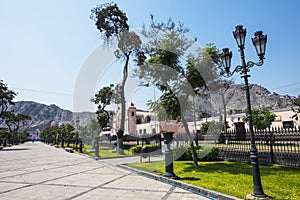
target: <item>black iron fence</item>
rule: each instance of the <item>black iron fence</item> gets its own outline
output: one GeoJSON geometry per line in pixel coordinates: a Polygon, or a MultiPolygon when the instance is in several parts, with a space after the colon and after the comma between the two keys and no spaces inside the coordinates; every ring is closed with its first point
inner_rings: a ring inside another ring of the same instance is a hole
{"type": "MultiPolygon", "coordinates": [[[[161,134],[152,134],[134,135],[130,135],[126,134],[123,138],[123,148],[126,149],[130,149],[130,147],[138,145],[154,144],[153,145],[157,146],[157,148],[161,149],[162,141],[161,134]]],[[[116,137],[109,135],[103,135],[99,137],[98,141],[100,146],[108,147],[112,148],[116,147],[117,143],[117,137],[116,137]]],[[[96,137],[86,137],[82,138],[82,140],[85,145],[93,146],[92,147],[94,148],[96,141],[96,137]]]]}
{"type": "MultiPolygon", "coordinates": [[[[259,164],[276,164],[295,167],[300,167],[300,128],[297,127],[292,129],[275,128],[268,130],[255,130],[254,133],[255,138],[259,156],[259,164]]],[[[218,141],[219,141],[217,145],[220,149],[219,154],[220,159],[236,161],[250,162],[250,136],[249,131],[244,132],[228,131],[227,134],[222,133],[218,141]]]]}

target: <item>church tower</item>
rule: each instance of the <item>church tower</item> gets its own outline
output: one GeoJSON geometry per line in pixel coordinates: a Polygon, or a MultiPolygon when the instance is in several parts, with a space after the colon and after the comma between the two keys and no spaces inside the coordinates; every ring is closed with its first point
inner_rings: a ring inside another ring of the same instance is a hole
{"type": "Polygon", "coordinates": [[[136,128],[137,130],[136,121],[136,108],[133,103],[131,103],[128,109],[127,115],[128,125],[128,134],[136,134],[136,128]]]}

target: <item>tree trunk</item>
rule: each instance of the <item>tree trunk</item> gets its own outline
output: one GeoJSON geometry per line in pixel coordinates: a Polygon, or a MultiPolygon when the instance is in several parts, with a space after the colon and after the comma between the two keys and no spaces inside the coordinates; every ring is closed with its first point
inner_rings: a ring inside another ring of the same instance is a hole
{"type": "Polygon", "coordinates": [[[192,156],[193,162],[194,167],[197,168],[199,167],[197,161],[197,157],[196,152],[194,146],[193,140],[189,131],[187,123],[184,117],[184,116],[181,117],[182,121],[182,125],[183,123],[184,128],[189,140],[189,142],[191,149],[192,156]]]}
{"type": "Polygon", "coordinates": [[[121,96],[121,115],[120,128],[117,133],[117,150],[119,154],[124,154],[123,143],[123,139],[125,128],[126,107],[125,90],[125,86],[128,75],[128,66],[130,55],[131,54],[128,54],[124,56],[126,56],[126,60],[123,71],[123,78],[121,86],[121,92],[120,90],[121,96]]]}

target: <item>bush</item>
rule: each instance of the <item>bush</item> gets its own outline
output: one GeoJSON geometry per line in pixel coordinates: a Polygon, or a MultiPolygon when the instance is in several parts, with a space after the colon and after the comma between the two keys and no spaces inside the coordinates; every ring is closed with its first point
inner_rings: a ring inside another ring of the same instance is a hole
{"type": "Polygon", "coordinates": [[[151,144],[147,145],[139,145],[133,146],[129,149],[129,153],[132,155],[136,154],[140,154],[143,146],[146,147],[145,146],[148,147],[148,151],[151,152],[155,151],[159,148],[155,145],[151,144]]]}
{"type": "MultiPolygon", "coordinates": [[[[182,161],[187,161],[192,160],[192,158],[191,147],[189,146],[181,146],[181,147],[173,149],[173,157],[177,159],[175,160],[182,161]]],[[[196,155],[198,150],[202,147],[198,146],[195,146],[195,147],[196,155]]]]}
{"type": "Polygon", "coordinates": [[[182,161],[189,160],[186,150],[187,147],[183,146],[181,146],[172,150],[173,152],[173,156],[174,160],[182,161]]]}
{"type": "MultiPolygon", "coordinates": [[[[214,161],[218,160],[218,156],[219,150],[217,147],[201,146],[194,146],[196,153],[198,162],[199,161],[214,161]]],[[[181,161],[188,161],[192,160],[191,146],[183,147],[184,146],[180,147],[175,149],[173,149],[173,155],[176,160],[181,161]]]]}
{"type": "Polygon", "coordinates": [[[218,160],[219,148],[216,147],[204,146],[199,150],[201,151],[197,152],[197,156],[199,156],[199,160],[202,161],[216,161],[218,160]]]}

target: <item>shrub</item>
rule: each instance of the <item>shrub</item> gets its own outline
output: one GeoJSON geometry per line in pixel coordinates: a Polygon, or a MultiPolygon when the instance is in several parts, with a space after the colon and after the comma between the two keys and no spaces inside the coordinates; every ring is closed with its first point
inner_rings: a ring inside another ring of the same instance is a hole
{"type": "Polygon", "coordinates": [[[133,146],[129,149],[129,153],[132,155],[136,154],[140,154],[143,146],[145,146],[148,147],[148,151],[151,152],[155,151],[159,148],[155,145],[153,144],[149,144],[147,145],[139,145],[133,146]]]}
{"type": "Polygon", "coordinates": [[[218,160],[219,148],[216,147],[204,146],[198,151],[200,152],[197,152],[197,156],[199,156],[199,160],[202,161],[216,161],[218,160]]]}
{"type": "MultiPolygon", "coordinates": [[[[191,147],[189,146],[181,146],[181,147],[174,149],[173,150],[173,154],[174,158],[178,158],[175,160],[182,161],[187,161],[192,160],[191,147]]],[[[195,147],[196,155],[198,150],[202,147],[198,146],[195,146],[195,147]]]]}
{"type": "MultiPolygon", "coordinates": [[[[194,146],[196,152],[197,158],[197,160],[202,161],[214,161],[218,160],[218,156],[219,150],[217,147],[201,146],[194,146]]],[[[181,161],[188,161],[192,160],[191,146],[183,147],[184,146],[177,148],[173,149],[173,155],[176,160],[181,161]]]]}

